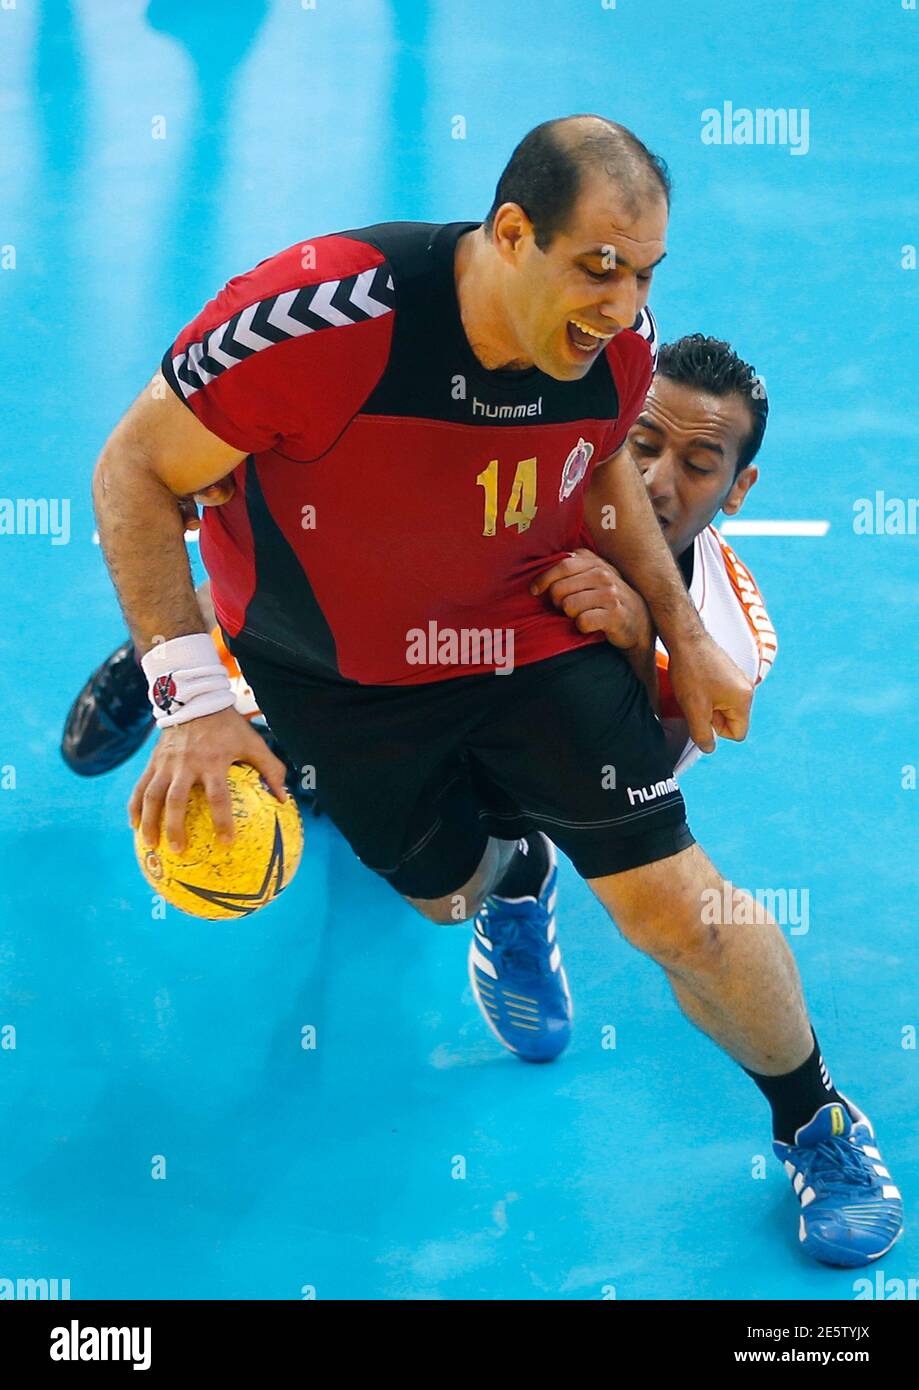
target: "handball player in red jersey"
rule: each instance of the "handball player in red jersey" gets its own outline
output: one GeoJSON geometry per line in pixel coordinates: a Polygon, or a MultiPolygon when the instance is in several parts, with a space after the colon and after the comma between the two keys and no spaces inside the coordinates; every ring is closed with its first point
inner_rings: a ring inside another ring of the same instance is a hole
{"type": "Polygon", "coordinates": [[[705,631],[629,454],[620,448],[642,408],[653,372],[649,342],[633,331],[665,251],[670,191],[666,167],[629,130],[598,116],[575,116],[537,126],[513,151],[484,222],[377,224],[302,241],[235,277],[177,334],[153,380],[111,434],[96,465],[94,492],[101,544],[152,693],[160,735],[129,809],[150,844],[164,833],[181,850],[189,788],[202,783],[220,833],[232,833],[226,773],[232,761],[251,761],[280,798],[286,769],[234,707],[235,695],[195,598],[176,501],[233,473],[234,497],[205,514],[200,541],[218,624],[278,742],[297,765],[313,767],[323,807],[362,860],[432,922],[472,917],[498,1035],[511,1018],[542,1041],[530,1058],[543,1061],[564,1045],[571,1014],[555,935],[556,843],[630,942],[660,963],[685,1014],[751,1075],[772,1106],[775,1147],[799,1195],[801,1247],[820,1261],[857,1265],[885,1253],[902,1228],[900,1195],[886,1176],[868,1119],[832,1085],[811,1028],[793,958],[776,923],[722,878],[692,837],[649,690],[655,681],[604,635],[605,613],[585,610],[574,625],[537,580],[583,546],[584,536],[642,597],[669,659],[669,684],[695,746],[710,752],[717,736],[745,737],[753,684],[705,631]],[[757,922],[754,930],[712,926],[700,905],[732,892],[732,918],[757,922]],[[522,965],[533,982],[529,994],[513,988],[522,965]]]}

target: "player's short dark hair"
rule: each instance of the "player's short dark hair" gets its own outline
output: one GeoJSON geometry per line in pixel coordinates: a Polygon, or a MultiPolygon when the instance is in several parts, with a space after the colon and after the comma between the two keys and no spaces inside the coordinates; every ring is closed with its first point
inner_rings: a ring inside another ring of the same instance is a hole
{"type": "Polygon", "coordinates": [[[630,213],[636,216],[644,199],[650,194],[663,195],[669,208],[672,183],[665,161],[653,153],[627,128],[600,116],[554,118],[535,127],[518,143],[498,180],[494,199],[483,225],[490,236],[498,208],[509,202],[520,205],[533,224],[537,248],[545,252],[556,234],[567,227],[588,174],[602,171],[616,184],[630,213]],[[566,123],[588,119],[591,125],[566,127],[566,123]]]}
{"type": "Polygon", "coordinates": [[[721,397],[736,394],[740,395],[749,408],[752,420],[750,432],[741,448],[736,467],[736,476],[753,461],[762,443],[768,415],[768,402],[763,381],[749,364],[743,361],[726,342],[695,333],[663,345],[659,352],[656,373],[669,380],[721,397]]]}

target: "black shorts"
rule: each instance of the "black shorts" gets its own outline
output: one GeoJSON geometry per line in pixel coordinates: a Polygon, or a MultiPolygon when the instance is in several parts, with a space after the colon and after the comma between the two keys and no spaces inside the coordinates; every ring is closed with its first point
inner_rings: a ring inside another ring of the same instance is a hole
{"type": "Polygon", "coordinates": [[[644,688],[621,653],[607,643],[590,645],[498,675],[472,675],[412,686],[368,686],[317,677],[270,660],[247,641],[225,637],[289,761],[314,776],[318,801],[361,860],[405,896],[427,900],[448,896],[471,880],[491,836],[512,841],[539,828],[567,855],[584,878],[603,877],[672,856],[693,843],[659,723],[644,688]]]}

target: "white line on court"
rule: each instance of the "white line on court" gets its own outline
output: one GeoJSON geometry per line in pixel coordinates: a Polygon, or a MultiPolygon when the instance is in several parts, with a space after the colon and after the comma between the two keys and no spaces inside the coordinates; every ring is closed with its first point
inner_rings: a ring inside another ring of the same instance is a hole
{"type": "Polygon", "coordinates": [[[719,533],[728,536],[776,536],[819,537],[827,535],[831,523],[822,520],[812,521],[778,520],[727,520],[718,525],[719,533]]]}

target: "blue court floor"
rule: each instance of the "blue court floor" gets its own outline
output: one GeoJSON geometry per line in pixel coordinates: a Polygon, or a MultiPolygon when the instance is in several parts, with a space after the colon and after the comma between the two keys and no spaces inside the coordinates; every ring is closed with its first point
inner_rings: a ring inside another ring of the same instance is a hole
{"type": "Polygon", "coordinates": [[[919,1275],[917,905],[917,535],[855,531],[857,499],[917,493],[916,405],[919,190],[914,92],[919,16],[895,0],[736,7],[718,0],[514,3],[254,0],[23,0],[0,6],[0,494],[69,501],[69,534],[0,534],[0,1279],[69,1279],[71,1298],[856,1299],[919,1275]],[[512,146],[543,118],[591,110],[622,120],[671,163],[675,187],[669,254],[651,298],[665,339],[698,329],[729,339],[765,378],[772,406],[761,476],[743,518],[828,521],[824,536],[734,538],[765,594],[781,647],[744,746],[724,746],[684,779],[693,832],[734,884],[808,890],[808,931],[789,935],[834,1080],[873,1117],[911,1229],[872,1271],[834,1271],[809,1264],[796,1249],[797,1204],[770,1150],[767,1109],[745,1076],[679,1016],[660,971],[618,938],[568,864],[562,867],[559,929],[577,1010],[574,1044],[556,1065],[528,1069],[498,1047],[473,1006],[464,968],[469,928],[428,925],[361,867],[327,821],[310,822],[300,876],[278,904],[239,924],[204,924],[172,910],[159,921],[134,861],[124,804],[144,758],[95,783],[73,778],[57,753],[63,715],[86,674],[122,638],[122,622],[94,535],[89,480],[98,449],[178,331],[227,279],[302,237],[383,220],[482,218],[512,146]],[[809,111],[808,147],[702,143],[702,112],[725,106],[809,111]]]}

